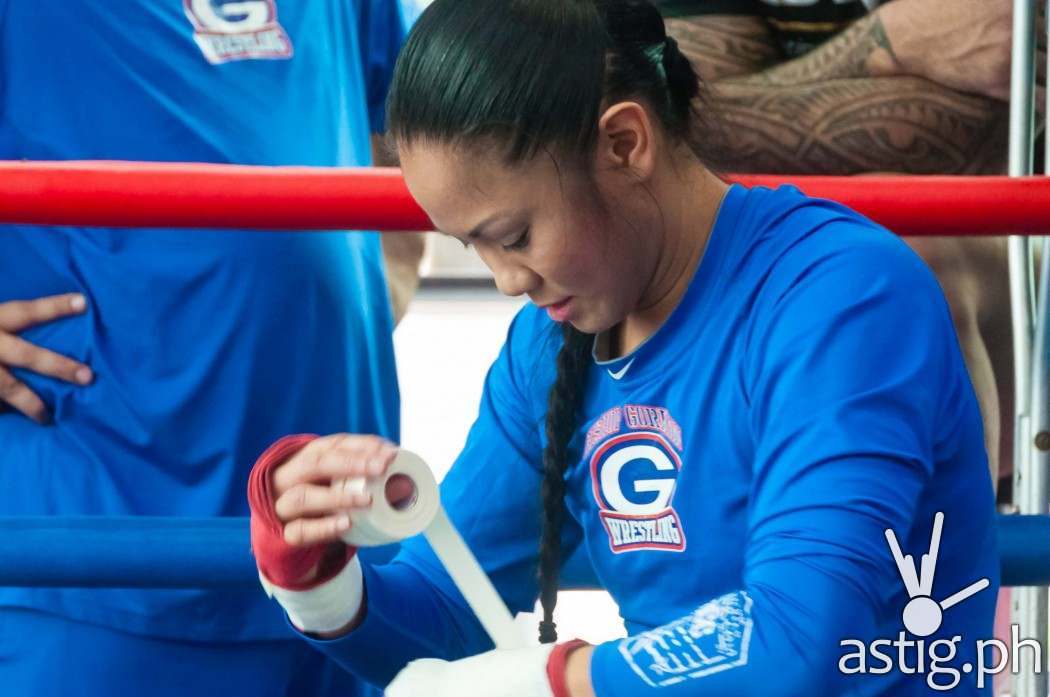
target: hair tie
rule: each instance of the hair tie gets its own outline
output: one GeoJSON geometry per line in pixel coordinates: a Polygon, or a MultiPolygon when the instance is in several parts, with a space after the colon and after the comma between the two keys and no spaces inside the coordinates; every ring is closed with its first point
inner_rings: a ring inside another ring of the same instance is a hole
{"type": "Polygon", "coordinates": [[[557,640],[557,636],[556,625],[553,621],[549,622],[544,620],[539,623],[539,643],[555,643],[557,640]]]}
{"type": "Polygon", "coordinates": [[[665,83],[667,79],[667,72],[666,68],[667,62],[667,56],[671,47],[668,41],[673,41],[668,37],[664,42],[653,44],[643,52],[653,65],[665,83]]]}

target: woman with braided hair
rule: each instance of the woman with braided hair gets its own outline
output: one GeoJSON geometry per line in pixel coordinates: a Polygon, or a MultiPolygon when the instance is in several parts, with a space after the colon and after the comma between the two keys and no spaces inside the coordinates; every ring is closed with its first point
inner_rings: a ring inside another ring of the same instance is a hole
{"type": "Polygon", "coordinates": [[[258,462],[252,478],[253,544],[261,573],[303,638],[395,697],[636,697],[642,695],[924,695],[956,678],[959,693],[987,694],[974,677],[945,667],[976,663],[976,640],[990,635],[998,576],[993,501],[978,410],[943,297],[928,268],[895,236],[842,206],[802,196],[797,190],[731,187],[710,171],[720,135],[705,113],[702,85],[645,0],[438,0],[420,17],[400,57],[388,104],[389,133],[396,140],[407,185],[440,230],[476,247],[504,294],[529,296],[487,378],[477,420],[442,489],[443,504],[513,612],[543,605],[539,647],[496,650],[423,539],[408,540],[392,564],[365,564],[339,539],[351,525],[348,511],[371,503],[329,482],[384,473],[397,447],[366,435],[292,436],[276,444],[258,462]],[[630,636],[596,646],[557,640],[552,617],[562,561],[585,549],[599,583],[617,600],[630,636]],[[856,647],[900,638],[900,671],[873,649],[870,659],[856,647]],[[921,579],[897,573],[931,545],[939,543],[939,559],[923,561],[921,579]],[[931,616],[924,610],[982,578],[964,602],[931,616]]]}

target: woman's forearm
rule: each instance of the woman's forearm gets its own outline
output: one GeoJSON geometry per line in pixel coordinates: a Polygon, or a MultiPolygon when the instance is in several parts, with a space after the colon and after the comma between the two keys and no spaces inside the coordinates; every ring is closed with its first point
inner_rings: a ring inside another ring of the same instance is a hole
{"type": "Polygon", "coordinates": [[[584,646],[570,654],[566,666],[566,684],[572,697],[596,697],[592,685],[590,676],[591,658],[595,650],[595,646],[584,646]]]}

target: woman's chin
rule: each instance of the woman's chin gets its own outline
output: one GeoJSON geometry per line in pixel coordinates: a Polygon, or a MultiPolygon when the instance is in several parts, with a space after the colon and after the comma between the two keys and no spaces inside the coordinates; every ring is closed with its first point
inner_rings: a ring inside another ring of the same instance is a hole
{"type": "Polygon", "coordinates": [[[578,331],[588,334],[599,334],[610,329],[616,325],[618,321],[611,321],[606,318],[602,318],[591,314],[583,313],[573,317],[567,321],[578,331]]]}

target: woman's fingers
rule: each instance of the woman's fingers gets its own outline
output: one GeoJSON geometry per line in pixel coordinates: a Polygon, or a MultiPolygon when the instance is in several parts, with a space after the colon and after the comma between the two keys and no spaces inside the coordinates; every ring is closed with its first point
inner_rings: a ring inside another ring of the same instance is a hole
{"type": "Polygon", "coordinates": [[[273,480],[276,498],[280,498],[288,491],[299,484],[322,483],[343,479],[378,476],[384,473],[397,454],[397,446],[377,436],[341,434],[317,439],[309,444],[286,463],[275,470],[273,480]]]}
{"type": "Polygon", "coordinates": [[[27,369],[39,374],[60,379],[75,384],[86,385],[93,379],[92,371],[87,366],[49,350],[42,348],[11,334],[0,332],[0,365],[27,369]]]}
{"type": "MultiPolygon", "coordinates": [[[[383,474],[399,452],[395,445],[377,436],[341,434],[315,439],[273,473],[275,508],[278,518],[285,523],[284,538],[292,546],[307,546],[338,540],[351,526],[350,509],[370,507],[372,500],[368,494],[347,488],[342,482],[349,479],[376,477],[383,474]]],[[[398,500],[411,496],[412,492],[402,485],[395,485],[398,500]]]]}
{"type": "Polygon", "coordinates": [[[12,333],[20,332],[30,327],[65,317],[82,313],[86,307],[86,301],[83,295],[76,293],[69,293],[24,301],[11,301],[0,303],[0,330],[12,333]]]}
{"type": "Polygon", "coordinates": [[[336,515],[320,518],[297,518],[284,526],[284,538],[287,543],[293,546],[308,546],[337,541],[351,526],[350,516],[344,512],[336,515]]]}
{"type": "Polygon", "coordinates": [[[367,493],[349,490],[342,485],[343,479],[336,484],[329,487],[315,484],[298,484],[279,497],[275,503],[275,511],[279,519],[286,522],[303,517],[314,517],[339,513],[351,508],[362,508],[371,505],[371,498],[367,493]]]}
{"type": "Polygon", "coordinates": [[[47,409],[43,401],[23,383],[16,378],[11,372],[0,366],[0,405],[5,404],[18,411],[40,424],[46,424],[50,419],[47,409]]]}

